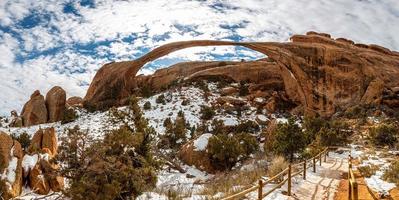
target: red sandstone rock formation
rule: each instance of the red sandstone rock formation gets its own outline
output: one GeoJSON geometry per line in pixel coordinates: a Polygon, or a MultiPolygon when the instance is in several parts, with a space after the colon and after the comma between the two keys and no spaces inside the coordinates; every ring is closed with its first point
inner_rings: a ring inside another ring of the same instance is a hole
{"type": "Polygon", "coordinates": [[[217,41],[190,41],[170,43],[157,48],[137,60],[106,64],[99,70],[94,78],[84,99],[86,105],[98,109],[107,108],[111,106],[124,104],[127,97],[137,89],[137,82],[136,73],[144,64],[174,51],[190,47],[199,46],[237,45],[246,47],[264,54],[279,67],[281,76],[284,82],[284,90],[292,102],[302,105],[307,114],[318,114],[324,116],[330,116],[338,110],[343,110],[355,104],[384,103],[396,105],[391,97],[386,100],[381,97],[381,90],[386,91],[399,86],[399,53],[374,45],[354,44],[351,40],[341,39],[334,40],[327,34],[322,34],[310,32],[306,35],[295,35],[291,38],[291,42],[282,43],[272,42],[251,42],[245,43],[217,41]],[[384,83],[379,85],[375,83],[384,83]]]}
{"type": "Polygon", "coordinates": [[[22,163],[23,153],[21,145],[18,141],[12,139],[9,135],[5,133],[0,131],[0,177],[7,185],[10,185],[10,187],[0,188],[0,192],[4,199],[9,199],[20,195],[22,188],[23,181],[22,180],[22,163]],[[1,175],[7,175],[3,178],[1,175]]]}
{"type": "Polygon", "coordinates": [[[23,119],[23,125],[26,126],[30,126],[39,124],[46,123],[48,118],[48,112],[46,106],[44,97],[40,93],[37,89],[31,96],[29,101],[25,104],[22,110],[21,115],[23,119]]]}
{"type": "Polygon", "coordinates": [[[54,122],[62,120],[62,119],[64,115],[66,99],[66,92],[61,87],[57,86],[56,86],[51,89],[48,92],[46,96],[46,104],[48,112],[48,122],[54,122]]]}

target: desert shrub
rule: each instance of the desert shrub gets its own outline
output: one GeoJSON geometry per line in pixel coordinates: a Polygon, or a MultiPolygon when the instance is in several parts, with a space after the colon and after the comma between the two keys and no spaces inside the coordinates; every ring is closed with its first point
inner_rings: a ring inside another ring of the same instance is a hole
{"type": "Polygon", "coordinates": [[[216,113],[215,112],[211,107],[207,106],[202,106],[200,111],[201,119],[205,120],[209,120],[213,118],[216,113]]]}
{"type": "Polygon", "coordinates": [[[77,113],[74,109],[70,108],[69,109],[65,109],[64,113],[63,118],[61,121],[61,124],[69,123],[74,121],[78,118],[78,114],[77,113]]]}
{"type": "Polygon", "coordinates": [[[143,106],[143,109],[146,110],[150,110],[151,108],[151,104],[148,100],[143,106]]]}
{"type": "Polygon", "coordinates": [[[399,161],[397,160],[392,163],[391,164],[388,169],[386,169],[382,177],[386,181],[394,183],[399,187],[399,161]]]}
{"type": "MultiPolygon", "coordinates": [[[[278,156],[274,157],[269,167],[268,168],[268,176],[271,177],[275,176],[276,175],[284,170],[288,167],[288,163],[285,159],[285,158],[281,156],[278,156]]],[[[277,182],[279,182],[281,181],[283,177],[277,179],[277,182]]]]}
{"type": "Polygon", "coordinates": [[[212,122],[211,127],[212,125],[212,133],[215,135],[222,134],[226,134],[227,132],[227,128],[225,126],[223,121],[221,120],[214,119],[212,122]]]}
{"type": "Polygon", "coordinates": [[[369,138],[372,144],[376,145],[377,146],[383,146],[387,145],[390,146],[394,146],[398,140],[397,138],[398,134],[398,129],[392,124],[382,124],[376,127],[373,127],[369,129],[369,138]]]}
{"type": "Polygon", "coordinates": [[[95,141],[90,145],[87,134],[76,128],[68,132],[66,137],[61,139],[60,153],[58,159],[65,163],[60,171],[69,179],[70,187],[65,190],[65,195],[74,199],[132,199],[155,186],[156,180],[155,170],[157,169],[157,165],[152,156],[151,151],[142,152],[143,146],[148,146],[149,140],[147,140],[146,132],[132,132],[128,127],[122,127],[106,134],[103,140],[95,141]]]}
{"type": "Polygon", "coordinates": [[[245,96],[249,94],[248,84],[244,81],[241,81],[239,87],[239,96],[245,96]]]}
{"type": "Polygon", "coordinates": [[[163,94],[159,95],[156,99],[156,103],[159,104],[165,104],[166,103],[165,99],[165,95],[163,94]]]}
{"type": "Polygon", "coordinates": [[[150,86],[146,84],[144,85],[140,88],[140,92],[141,96],[147,98],[152,96],[153,94],[153,92],[150,86]]]}
{"type": "Polygon", "coordinates": [[[27,150],[27,149],[29,146],[31,142],[31,140],[30,135],[26,132],[24,132],[18,135],[14,134],[16,133],[11,134],[11,137],[15,140],[16,140],[20,143],[22,148],[24,149],[22,150],[27,150]]]}
{"type": "Polygon", "coordinates": [[[327,121],[321,118],[316,117],[316,118],[305,117],[303,124],[304,131],[307,141],[307,143],[311,143],[316,137],[317,133],[324,127],[327,127],[327,121]]]}
{"type": "Polygon", "coordinates": [[[379,167],[375,165],[369,164],[371,165],[367,165],[359,166],[357,168],[359,171],[363,176],[368,178],[375,174],[379,169],[379,167]]]}
{"type": "Polygon", "coordinates": [[[184,114],[179,116],[178,114],[178,116],[174,122],[173,124],[170,118],[165,119],[164,124],[165,130],[165,134],[161,136],[161,139],[159,145],[163,145],[163,149],[166,146],[172,148],[177,148],[179,147],[187,141],[187,137],[186,134],[188,130],[184,115],[184,114]]]}
{"type": "Polygon", "coordinates": [[[366,118],[367,116],[367,109],[359,105],[358,105],[347,109],[344,114],[344,116],[351,119],[360,118],[366,118]]]}
{"type": "Polygon", "coordinates": [[[330,146],[343,145],[347,143],[348,139],[351,134],[348,124],[337,120],[333,120],[327,121],[321,118],[305,118],[303,125],[305,138],[306,138],[306,144],[312,144],[317,137],[319,137],[319,145],[324,146],[330,146]]]}
{"type": "Polygon", "coordinates": [[[255,122],[250,120],[245,120],[247,121],[242,122],[234,127],[235,132],[240,132],[255,133],[259,131],[260,129],[259,125],[255,122]]]}
{"type": "Polygon", "coordinates": [[[240,155],[242,155],[242,149],[239,142],[235,137],[223,134],[219,135],[210,137],[208,142],[207,149],[208,154],[212,165],[215,169],[220,170],[230,170],[239,160],[240,155]]]}
{"type": "Polygon", "coordinates": [[[257,151],[258,151],[259,147],[258,143],[255,137],[247,133],[240,133],[234,136],[237,137],[237,138],[240,144],[242,151],[243,155],[246,157],[252,154],[257,151]]]}
{"type": "Polygon", "coordinates": [[[294,154],[302,152],[306,145],[306,139],[303,135],[302,129],[296,124],[294,118],[289,118],[288,123],[283,123],[278,124],[274,134],[275,135],[275,139],[273,145],[273,149],[276,154],[285,156],[285,157],[289,159],[290,162],[292,162],[294,158],[294,154]]]}
{"type": "Polygon", "coordinates": [[[169,117],[165,119],[163,123],[163,125],[165,128],[172,124],[172,122],[170,118],[169,117]]]}
{"type": "Polygon", "coordinates": [[[184,99],[181,104],[183,106],[185,106],[189,105],[190,101],[188,99],[184,99]]]}
{"type": "Polygon", "coordinates": [[[264,150],[268,155],[269,153],[274,151],[273,146],[275,142],[276,138],[275,136],[276,130],[278,126],[278,124],[274,123],[269,123],[269,124],[266,129],[263,130],[262,135],[263,135],[265,139],[264,146],[264,150]]]}
{"type": "Polygon", "coordinates": [[[198,80],[196,83],[196,86],[200,89],[205,93],[209,92],[210,91],[208,85],[206,81],[202,80],[198,80]]]}

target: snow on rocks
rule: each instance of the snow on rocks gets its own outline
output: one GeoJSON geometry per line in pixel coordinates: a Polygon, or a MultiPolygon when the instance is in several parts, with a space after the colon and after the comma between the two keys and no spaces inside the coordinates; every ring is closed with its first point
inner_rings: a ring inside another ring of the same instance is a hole
{"type": "Polygon", "coordinates": [[[209,133],[205,133],[207,134],[204,134],[199,137],[195,140],[194,141],[194,150],[197,151],[204,151],[206,148],[207,147],[209,138],[213,136],[213,135],[209,133]]]}
{"type": "Polygon", "coordinates": [[[25,154],[27,155],[24,155],[22,162],[22,166],[24,170],[25,173],[28,173],[37,163],[39,159],[39,155],[36,154],[31,156],[32,155],[25,154]]]}

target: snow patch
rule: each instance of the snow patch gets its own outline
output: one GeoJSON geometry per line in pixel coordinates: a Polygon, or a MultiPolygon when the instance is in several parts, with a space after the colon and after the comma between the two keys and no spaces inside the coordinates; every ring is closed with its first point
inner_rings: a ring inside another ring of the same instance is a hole
{"type": "Polygon", "coordinates": [[[36,165],[39,158],[39,155],[36,154],[31,156],[29,155],[25,155],[23,158],[22,162],[22,166],[24,170],[25,173],[28,173],[29,171],[30,170],[36,165]]]}
{"type": "Polygon", "coordinates": [[[16,171],[18,163],[18,158],[16,157],[12,157],[7,168],[2,175],[1,178],[2,180],[6,179],[5,180],[12,185],[15,181],[16,177],[16,171]]]}
{"type": "Polygon", "coordinates": [[[209,138],[213,136],[212,134],[208,133],[202,135],[194,141],[194,150],[197,151],[204,151],[206,148],[207,147],[209,138]]]}

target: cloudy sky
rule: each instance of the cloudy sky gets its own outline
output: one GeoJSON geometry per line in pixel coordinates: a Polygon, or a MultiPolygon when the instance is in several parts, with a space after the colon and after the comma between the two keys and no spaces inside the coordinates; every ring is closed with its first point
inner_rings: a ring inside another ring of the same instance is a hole
{"type": "MultiPolygon", "coordinates": [[[[399,0],[225,0],[198,1],[170,0],[166,1],[156,0],[32,0],[0,0],[0,115],[8,115],[12,109],[20,111],[32,92],[38,88],[44,94],[53,86],[58,85],[63,87],[69,96],[84,96],[92,78],[100,67],[107,62],[134,59],[160,45],[174,41],[204,39],[245,41],[287,41],[291,35],[304,33],[310,30],[330,33],[335,37],[346,37],[362,43],[374,43],[399,51],[399,0]]],[[[158,68],[167,66],[183,60],[223,60],[255,59],[262,56],[247,49],[232,47],[208,47],[182,50],[148,64],[141,72],[147,74],[158,68]]]]}

